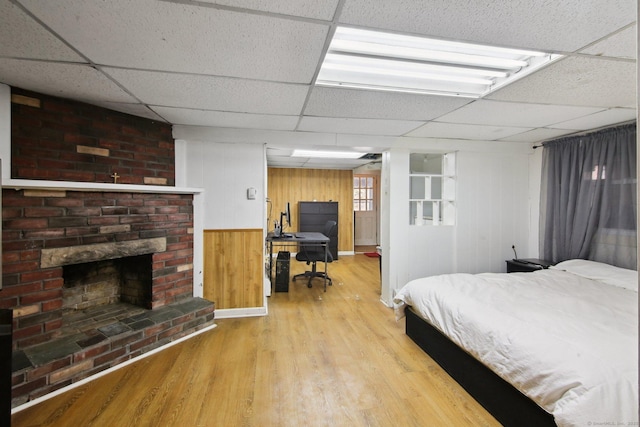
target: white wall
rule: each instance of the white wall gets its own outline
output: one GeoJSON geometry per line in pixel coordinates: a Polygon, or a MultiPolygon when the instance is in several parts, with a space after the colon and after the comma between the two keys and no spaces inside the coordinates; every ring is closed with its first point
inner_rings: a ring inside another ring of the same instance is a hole
{"type": "Polygon", "coordinates": [[[177,143],[181,148],[176,150],[176,156],[184,156],[186,161],[176,158],[176,176],[179,176],[185,186],[203,188],[203,206],[204,212],[203,229],[228,229],[263,228],[265,215],[265,195],[264,191],[265,161],[265,147],[257,144],[226,143],[178,140],[177,143]],[[249,187],[257,189],[256,199],[247,200],[247,191],[249,187]],[[186,165],[186,170],[177,171],[180,165],[186,165]]]}
{"type": "Polygon", "coordinates": [[[530,209],[529,213],[530,223],[530,239],[527,251],[523,256],[518,251],[518,255],[523,258],[540,258],[539,234],[540,234],[540,203],[542,172],[542,157],[543,149],[538,147],[530,157],[529,168],[529,205],[530,209]]]}
{"type": "Polygon", "coordinates": [[[409,162],[409,151],[405,149],[394,149],[383,153],[382,161],[381,212],[381,238],[382,260],[381,301],[390,306],[392,296],[391,289],[397,289],[407,282],[409,277],[408,256],[409,251],[413,249],[409,247],[409,227],[403,225],[408,223],[409,215],[409,184],[408,180],[409,162]]]}
{"type": "Polygon", "coordinates": [[[394,290],[400,288],[408,281],[419,277],[456,272],[506,271],[505,260],[513,258],[512,245],[516,246],[519,258],[537,257],[537,216],[531,215],[538,209],[539,171],[530,170],[540,166],[534,152],[528,144],[511,145],[453,142],[444,143],[436,141],[423,140],[419,143],[391,149],[383,155],[382,180],[382,243],[383,257],[382,302],[391,305],[394,290]],[[456,151],[457,167],[456,224],[452,226],[409,226],[409,152],[436,152],[456,151]]]}
{"type": "Polygon", "coordinates": [[[458,164],[457,181],[458,185],[457,202],[456,250],[457,266],[456,271],[472,273],[487,271],[501,272],[506,270],[505,260],[515,258],[511,245],[515,245],[519,257],[524,258],[536,257],[538,255],[529,253],[530,232],[529,165],[529,155],[523,154],[479,153],[459,152],[457,158],[458,164]]]}
{"type": "Polygon", "coordinates": [[[2,180],[6,180],[10,178],[11,169],[10,165],[11,147],[11,90],[9,86],[0,83],[0,158],[2,161],[2,180]]]}

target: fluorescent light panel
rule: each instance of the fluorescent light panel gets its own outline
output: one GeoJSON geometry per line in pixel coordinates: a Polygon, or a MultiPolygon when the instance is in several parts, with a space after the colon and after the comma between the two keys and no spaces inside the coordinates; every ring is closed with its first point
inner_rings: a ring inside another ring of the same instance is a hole
{"type": "Polygon", "coordinates": [[[482,97],[503,86],[512,82],[561,57],[550,53],[486,46],[342,27],[338,26],[316,81],[316,85],[431,94],[471,97],[482,97]]]}
{"type": "Polygon", "coordinates": [[[291,157],[323,158],[346,159],[357,159],[365,155],[366,153],[353,152],[339,151],[322,151],[306,150],[294,149],[291,157]]]}

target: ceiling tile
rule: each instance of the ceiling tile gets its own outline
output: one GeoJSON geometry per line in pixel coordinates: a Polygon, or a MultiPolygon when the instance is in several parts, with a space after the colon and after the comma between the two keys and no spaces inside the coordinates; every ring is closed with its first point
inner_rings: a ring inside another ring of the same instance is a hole
{"type": "Polygon", "coordinates": [[[201,2],[234,7],[243,8],[260,11],[294,16],[325,20],[330,21],[333,17],[339,0],[327,0],[323,1],[311,0],[299,0],[295,1],[287,0],[200,0],[201,2]]]}
{"type": "Polygon", "coordinates": [[[9,59],[1,59],[0,64],[0,81],[11,86],[19,87],[46,94],[65,98],[69,98],[91,103],[97,101],[132,103],[137,101],[101,73],[88,65],[84,65],[9,59]]]}
{"type": "Polygon", "coordinates": [[[83,0],[58,0],[54,2],[43,2],[39,0],[21,0],[33,13],[92,61],[102,65],[249,78],[262,78],[267,80],[310,83],[327,36],[329,26],[313,23],[253,14],[241,13],[190,4],[162,2],[154,0],[111,0],[107,2],[90,2],[83,0]]]}
{"type": "Polygon", "coordinates": [[[439,138],[478,140],[491,141],[531,130],[531,128],[517,127],[492,126],[480,125],[458,124],[435,122],[429,122],[423,126],[407,134],[407,136],[416,137],[439,138]]]}
{"type": "Polygon", "coordinates": [[[469,98],[463,98],[396,93],[361,90],[314,87],[305,110],[305,114],[312,116],[389,119],[404,120],[429,120],[456,109],[470,102],[469,98]]]}
{"type": "Polygon", "coordinates": [[[351,134],[374,135],[379,135],[400,136],[421,125],[423,122],[413,121],[389,120],[367,119],[334,118],[320,117],[312,117],[304,116],[297,129],[301,131],[351,134]]]}
{"type": "Polygon", "coordinates": [[[21,9],[10,2],[4,0],[0,5],[0,56],[4,56],[16,58],[24,58],[82,62],[86,62],[83,58],[35,21],[21,9]],[[15,37],[18,33],[21,37],[15,37]]]}
{"type": "Polygon", "coordinates": [[[637,25],[633,25],[620,32],[609,37],[579,52],[592,55],[613,57],[634,59],[637,58],[637,39],[636,37],[637,25]]]}
{"type": "Polygon", "coordinates": [[[179,134],[242,143],[267,143],[268,165],[281,164],[285,167],[335,167],[333,160],[321,164],[289,157],[289,153],[271,153],[272,147],[332,147],[380,152],[405,139],[447,141],[452,139],[489,140],[530,144],[633,120],[636,112],[636,0],[509,0],[431,0],[395,0],[386,2],[365,0],[55,0],[0,0],[0,82],[37,92],[79,100],[137,116],[171,122],[179,134]],[[312,88],[312,79],[320,64],[330,26],[342,23],[372,29],[507,46],[552,50],[569,56],[483,99],[444,97],[331,88],[312,88]]]}
{"type": "Polygon", "coordinates": [[[372,2],[368,0],[346,0],[339,22],[420,34],[455,40],[472,41],[497,45],[572,52],[635,21],[636,13],[636,0],[616,0],[603,3],[603,0],[563,1],[533,0],[430,0],[426,8],[424,0],[405,0],[372,2]]]}
{"type": "Polygon", "coordinates": [[[294,130],[298,122],[298,116],[290,116],[268,115],[226,112],[203,110],[198,110],[168,107],[161,107],[157,106],[152,109],[172,124],[203,126],[262,129],[273,130],[286,130],[290,131],[294,130]]]}
{"type": "Polygon", "coordinates": [[[631,121],[636,119],[636,109],[625,109],[619,108],[617,109],[611,109],[599,112],[586,116],[552,125],[548,127],[558,129],[585,130],[631,121]]]}
{"type": "Polygon", "coordinates": [[[566,130],[543,128],[537,128],[526,132],[506,137],[500,140],[509,142],[538,143],[544,141],[549,140],[568,134],[576,132],[572,130],[566,130]]]}
{"type": "Polygon", "coordinates": [[[465,123],[483,125],[525,127],[542,127],[601,111],[603,108],[548,105],[478,100],[455,111],[438,118],[437,122],[458,123],[465,123]]]}
{"type": "Polygon", "coordinates": [[[512,101],[526,100],[533,103],[585,106],[616,107],[634,107],[636,103],[636,62],[582,56],[565,58],[529,76],[499,90],[486,98],[490,99],[512,101]]]}
{"type": "Polygon", "coordinates": [[[199,109],[283,115],[299,115],[305,100],[308,89],[306,85],[299,85],[207,76],[199,76],[108,68],[103,70],[145,103],[157,106],[179,107],[199,109]]]}

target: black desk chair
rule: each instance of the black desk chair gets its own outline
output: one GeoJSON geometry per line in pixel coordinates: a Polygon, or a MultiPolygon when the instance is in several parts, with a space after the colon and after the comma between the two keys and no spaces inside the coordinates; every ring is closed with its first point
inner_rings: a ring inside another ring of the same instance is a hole
{"type": "MultiPolygon", "coordinates": [[[[296,261],[306,262],[307,265],[312,264],[312,270],[293,276],[293,282],[300,277],[308,278],[307,288],[312,288],[312,281],[314,277],[326,278],[329,285],[332,285],[331,278],[323,272],[317,271],[316,262],[325,262],[325,248],[317,245],[306,245],[301,243],[296,256],[296,261]]],[[[321,233],[330,238],[337,236],[337,221],[327,221],[321,233]]],[[[327,249],[326,256],[326,262],[330,264],[333,260],[331,252],[327,249]]]]}

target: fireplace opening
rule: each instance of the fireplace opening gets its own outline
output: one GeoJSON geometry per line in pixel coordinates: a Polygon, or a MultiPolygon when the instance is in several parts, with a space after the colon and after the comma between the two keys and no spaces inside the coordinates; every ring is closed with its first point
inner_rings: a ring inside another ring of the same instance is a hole
{"type": "Polygon", "coordinates": [[[63,266],[63,313],[66,314],[94,307],[122,302],[144,308],[151,309],[152,291],[152,254],[139,255],[63,266]]]}

